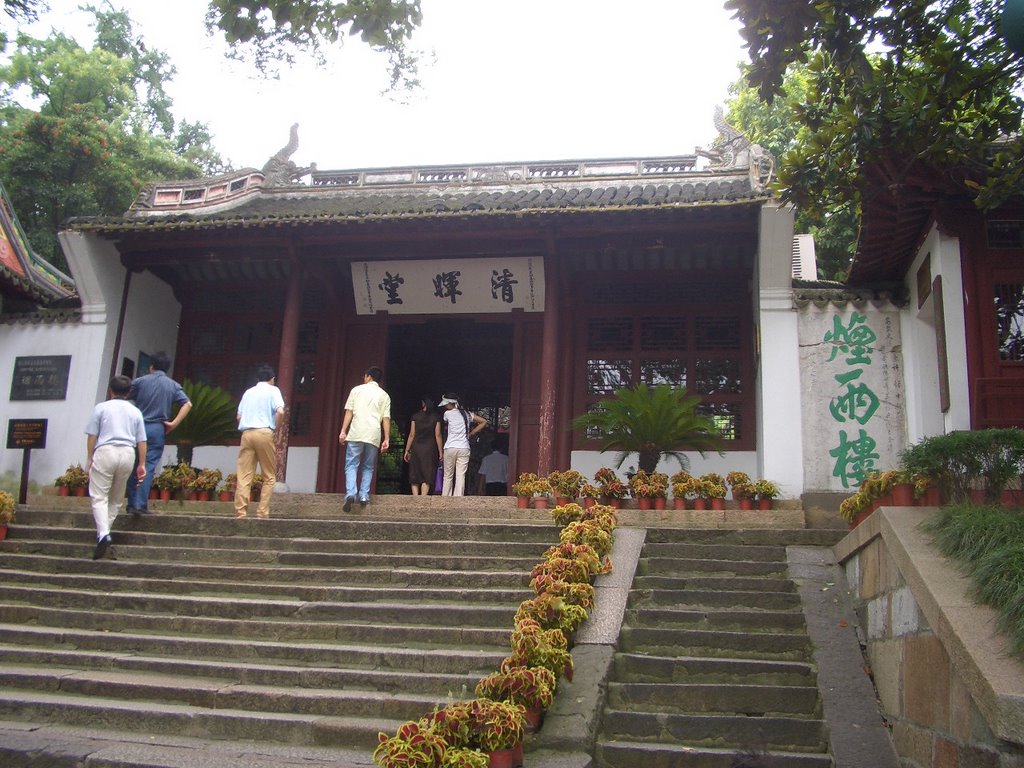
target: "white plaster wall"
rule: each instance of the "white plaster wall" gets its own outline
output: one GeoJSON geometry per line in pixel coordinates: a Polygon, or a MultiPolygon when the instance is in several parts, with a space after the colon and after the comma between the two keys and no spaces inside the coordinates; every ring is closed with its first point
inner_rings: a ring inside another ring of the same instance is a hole
{"type": "Polygon", "coordinates": [[[759,318],[760,352],[757,387],[758,440],[757,451],[759,466],[751,477],[762,477],[778,484],[784,498],[798,498],[805,489],[803,418],[800,398],[793,395],[800,390],[800,361],[797,317],[790,290],[761,290],[759,318]]]}
{"type": "MultiPolygon", "coordinates": [[[[287,477],[287,490],[296,493],[315,493],[319,451],[318,447],[289,447],[288,452],[287,477]]],[[[237,446],[206,446],[194,448],[193,465],[201,468],[218,469],[224,474],[235,472],[238,450],[237,446]]],[[[168,445],[164,455],[164,463],[174,462],[176,458],[176,448],[168,445]]],[[[276,489],[283,492],[284,488],[276,489]]]]}
{"type": "Polygon", "coordinates": [[[803,408],[803,429],[805,488],[810,491],[846,492],[856,489],[867,471],[894,468],[907,441],[899,310],[886,302],[877,308],[872,302],[862,302],[860,307],[847,302],[843,305],[810,303],[799,312],[800,396],[803,408]],[[835,417],[829,406],[838,404],[855,391],[856,407],[853,414],[841,412],[835,417]],[[837,318],[841,328],[855,332],[847,348],[834,339],[837,318]],[[872,394],[876,400],[876,408],[870,416],[866,405],[872,394]]]}
{"type": "Polygon", "coordinates": [[[177,346],[181,307],[170,287],[150,272],[133,273],[130,287],[120,348],[118,354],[117,372],[121,371],[121,359],[128,357],[136,363],[136,377],[148,373],[138,369],[140,351],[150,355],[158,351],[164,351],[172,360],[172,370],[177,346]]]}
{"type": "MultiPolygon", "coordinates": [[[[0,378],[4,417],[0,423],[3,433],[3,441],[0,446],[6,446],[8,419],[47,419],[46,449],[30,451],[30,480],[47,486],[72,463],[86,463],[86,439],[84,430],[94,405],[105,396],[106,369],[103,362],[103,352],[106,329],[104,325],[68,324],[16,324],[0,325],[0,378]],[[17,356],[70,355],[71,359],[66,399],[58,401],[10,401],[10,384],[13,380],[14,363],[17,356]]],[[[0,454],[0,474],[12,473],[20,479],[24,450],[3,450],[0,454]]]]}

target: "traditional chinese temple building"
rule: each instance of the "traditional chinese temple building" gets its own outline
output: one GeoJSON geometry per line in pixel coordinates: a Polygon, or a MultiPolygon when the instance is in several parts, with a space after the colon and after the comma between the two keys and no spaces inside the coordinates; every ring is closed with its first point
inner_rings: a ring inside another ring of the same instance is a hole
{"type": "MultiPolygon", "coordinates": [[[[403,434],[422,394],[453,391],[508,436],[512,474],[574,467],[588,474],[615,461],[585,435],[566,429],[570,420],[619,387],[639,382],[681,385],[698,394],[721,431],[723,454],[691,455],[693,472],[739,470],[780,483],[785,496],[854,488],[866,470],[891,467],[903,446],[927,434],[1005,422],[1009,409],[996,399],[1019,369],[1016,318],[1003,296],[1011,283],[994,271],[1018,227],[966,217],[962,235],[948,233],[926,211],[904,220],[907,209],[875,211],[849,284],[823,283],[801,274],[791,212],[770,196],[772,160],[718,120],[721,134],[710,149],[674,157],[323,171],[291,164],[296,138],[260,170],[247,169],[218,178],[150,185],[123,216],[74,220],[60,236],[80,297],[80,314],[58,334],[0,326],[6,354],[18,360],[58,354],[72,356],[66,400],[11,401],[12,415],[40,414],[60,422],[68,440],[32,465],[39,482],[48,482],[80,455],[81,423],[113,373],[142,373],[157,349],[173,355],[175,377],[209,382],[240,396],[260,362],[274,364],[289,408],[285,481],[293,491],[341,492],[343,456],[337,441],[345,396],[370,364],[383,367],[397,429],[403,434]],[[971,309],[962,292],[979,289],[982,272],[998,290],[995,309],[971,309]],[[901,220],[883,230],[887,214],[901,220]]],[[[198,448],[196,463],[232,470],[236,447],[198,448]]]]}

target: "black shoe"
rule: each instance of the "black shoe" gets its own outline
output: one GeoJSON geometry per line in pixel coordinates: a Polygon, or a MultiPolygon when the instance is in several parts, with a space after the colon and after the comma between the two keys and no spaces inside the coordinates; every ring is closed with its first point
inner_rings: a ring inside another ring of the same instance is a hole
{"type": "Polygon", "coordinates": [[[365,508],[369,503],[369,498],[364,498],[366,499],[359,499],[359,501],[361,508],[365,508]]]}
{"type": "Polygon", "coordinates": [[[343,512],[347,513],[351,512],[352,506],[354,501],[354,497],[347,496],[343,505],[343,512]]]}
{"type": "Polygon", "coordinates": [[[149,510],[140,508],[128,507],[127,512],[135,519],[139,519],[143,515],[149,514],[149,510]]]}
{"type": "Polygon", "coordinates": [[[93,559],[98,560],[104,557],[113,542],[109,534],[99,539],[94,550],[93,559]]]}

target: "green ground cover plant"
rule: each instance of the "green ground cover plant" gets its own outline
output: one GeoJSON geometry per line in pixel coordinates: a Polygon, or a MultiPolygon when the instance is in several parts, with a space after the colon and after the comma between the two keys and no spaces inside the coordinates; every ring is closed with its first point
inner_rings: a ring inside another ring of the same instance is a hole
{"type": "Polygon", "coordinates": [[[977,599],[997,611],[999,629],[1008,635],[1015,654],[1024,655],[1024,511],[988,505],[956,504],[943,507],[928,527],[941,551],[957,562],[972,581],[977,599]]]}

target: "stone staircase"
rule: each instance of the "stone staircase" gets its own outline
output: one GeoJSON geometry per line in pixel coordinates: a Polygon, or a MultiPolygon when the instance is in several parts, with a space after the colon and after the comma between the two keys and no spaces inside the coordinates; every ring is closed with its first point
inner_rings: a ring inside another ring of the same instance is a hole
{"type": "Polygon", "coordinates": [[[92,517],[82,503],[73,509],[34,507],[18,513],[17,524],[0,547],[0,765],[93,765],[234,765],[230,756],[195,762],[211,742],[264,744],[237,757],[238,766],[286,765],[283,755],[265,745],[288,745],[287,756],[306,765],[368,765],[378,735],[451,699],[472,698],[472,687],[507,655],[513,614],[520,601],[531,596],[528,573],[559,533],[546,512],[532,520],[489,522],[480,511],[420,510],[416,520],[340,517],[319,520],[277,516],[269,520],[232,520],[229,506],[201,516],[169,510],[134,521],[122,515],[114,528],[116,560],[92,561],[92,517]]]}
{"type": "Polygon", "coordinates": [[[814,768],[832,766],[828,729],[823,718],[812,651],[797,586],[787,575],[787,545],[832,546],[842,534],[832,530],[695,530],[649,529],[629,596],[596,747],[596,763],[602,768],[687,768],[733,768],[745,756],[761,755],[765,765],[814,768]]]}

